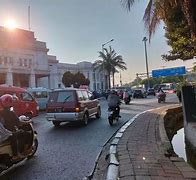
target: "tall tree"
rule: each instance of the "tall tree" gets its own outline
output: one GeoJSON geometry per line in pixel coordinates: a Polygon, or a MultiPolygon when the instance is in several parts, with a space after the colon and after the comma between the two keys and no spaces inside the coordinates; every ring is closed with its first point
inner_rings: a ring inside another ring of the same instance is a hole
{"type": "Polygon", "coordinates": [[[111,46],[108,48],[110,49],[104,48],[102,53],[102,51],[99,52],[99,57],[102,59],[100,60],[95,61],[94,66],[95,69],[99,69],[99,71],[105,71],[107,72],[108,86],[109,90],[111,87],[111,80],[110,78],[112,74],[113,78],[113,87],[114,85],[114,74],[119,71],[117,70],[119,69],[123,70],[127,69],[125,65],[127,64],[123,61],[123,59],[121,55],[117,55],[114,49],[111,48],[111,46]]]}
{"type": "Polygon", "coordinates": [[[196,38],[191,38],[191,32],[186,19],[184,16],[182,11],[181,10],[180,5],[171,8],[172,15],[170,15],[168,16],[166,21],[165,22],[166,25],[165,30],[166,31],[165,36],[167,38],[167,42],[172,48],[169,52],[169,54],[163,55],[162,54],[163,59],[168,61],[171,60],[180,59],[185,60],[192,59],[195,55],[196,57],[196,38]]]}
{"type": "MultiPolygon", "coordinates": [[[[149,0],[143,17],[144,23],[149,35],[149,41],[155,32],[157,27],[162,20],[165,24],[166,35],[165,35],[168,40],[168,44],[173,48],[169,51],[169,55],[163,55],[163,59],[168,60],[173,60],[180,59],[185,60],[192,59],[196,54],[196,0],[149,0]]],[[[121,0],[122,4],[130,11],[131,7],[135,2],[135,0],[121,0]]]]}
{"type": "MultiPolygon", "coordinates": [[[[196,38],[196,13],[195,15],[196,9],[196,1],[194,0],[149,0],[143,17],[145,24],[146,27],[149,33],[149,37],[151,38],[151,35],[155,32],[156,28],[159,24],[161,20],[165,21],[167,17],[168,14],[172,13],[171,10],[171,8],[176,6],[179,5],[188,23],[188,25],[190,28],[192,37],[195,38],[196,38]]],[[[131,7],[135,2],[135,0],[120,0],[124,7],[125,6],[130,12],[131,7]]]]}

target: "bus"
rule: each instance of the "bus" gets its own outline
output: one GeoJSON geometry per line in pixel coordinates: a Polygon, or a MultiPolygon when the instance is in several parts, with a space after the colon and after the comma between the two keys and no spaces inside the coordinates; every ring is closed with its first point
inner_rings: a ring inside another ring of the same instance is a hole
{"type": "Polygon", "coordinates": [[[37,87],[33,88],[27,88],[28,91],[34,96],[37,101],[39,106],[39,110],[44,110],[46,109],[46,105],[49,98],[50,93],[52,90],[42,87],[37,87]]]}

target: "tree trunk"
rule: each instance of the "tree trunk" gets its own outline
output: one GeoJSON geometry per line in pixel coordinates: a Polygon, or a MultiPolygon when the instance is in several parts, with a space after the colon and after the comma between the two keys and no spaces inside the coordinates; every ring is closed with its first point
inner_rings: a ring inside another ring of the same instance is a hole
{"type": "Polygon", "coordinates": [[[111,89],[111,84],[110,73],[108,76],[108,89],[111,89]]]}
{"type": "Polygon", "coordinates": [[[189,26],[191,30],[191,32],[192,38],[196,38],[196,17],[195,13],[196,9],[196,4],[195,0],[180,0],[181,5],[182,9],[183,12],[187,20],[189,26]]]}
{"type": "Polygon", "coordinates": [[[113,88],[115,85],[114,73],[112,74],[113,80],[113,88]]]}

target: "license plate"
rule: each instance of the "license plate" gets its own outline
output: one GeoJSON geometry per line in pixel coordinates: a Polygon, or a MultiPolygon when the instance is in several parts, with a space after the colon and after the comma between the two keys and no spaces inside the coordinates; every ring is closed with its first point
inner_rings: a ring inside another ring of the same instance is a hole
{"type": "Polygon", "coordinates": [[[108,111],[108,115],[111,115],[113,112],[112,111],[108,111]]]}

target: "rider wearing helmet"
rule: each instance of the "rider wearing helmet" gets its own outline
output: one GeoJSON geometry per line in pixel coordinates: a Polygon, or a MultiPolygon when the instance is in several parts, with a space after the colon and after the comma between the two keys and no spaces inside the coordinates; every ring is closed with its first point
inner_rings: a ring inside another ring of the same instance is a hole
{"type": "Polygon", "coordinates": [[[115,90],[112,90],[108,97],[108,100],[107,98],[109,108],[112,108],[117,107],[117,114],[120,118],[122,116],[118,115],[120,114],[120,102],[121,104],[120,98],[115,90]]]}
{"type": "Polygon", "coordinates": [[[22,147],[21,147],[27,140],[28,136],[26,133],[20,132],[18,134],[18,128],[19,130],[20,126],[28,122],[21,122],[17,116],[16,116],[15,112],[10,110],[10,109],[14,104],[14,100],[17,100],[17,98],[9,94],[5,94],[0,97],[0,112],[1,122],[6,129],[11,132],[12,132],[12,136],[10,137],[11,141],[12,151],[13,151],[13,155],[12,159],[15,160],[24,156],[20,154],[19,151],[21,152],[22,147]],[[20,149],[20,150],[17,149],[21,148],[20,149]],[[24,137],[25,136],[27,137],[24,137]]]}

